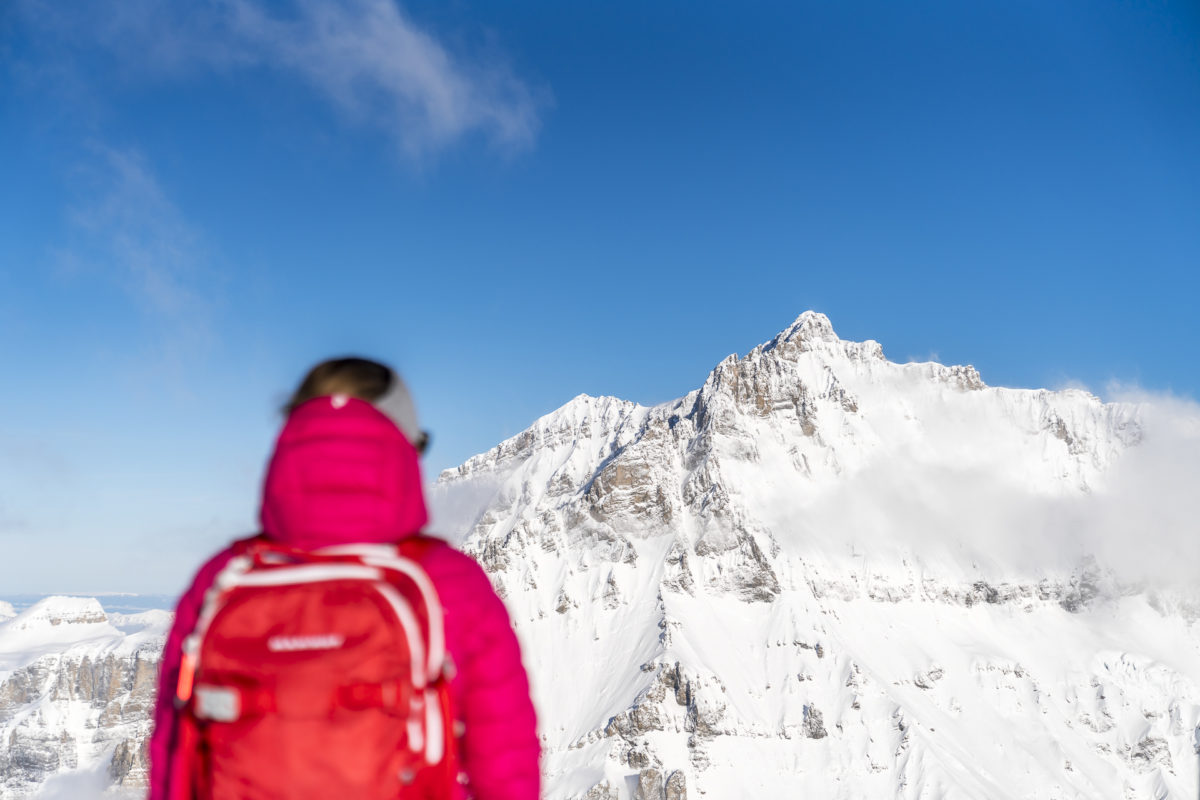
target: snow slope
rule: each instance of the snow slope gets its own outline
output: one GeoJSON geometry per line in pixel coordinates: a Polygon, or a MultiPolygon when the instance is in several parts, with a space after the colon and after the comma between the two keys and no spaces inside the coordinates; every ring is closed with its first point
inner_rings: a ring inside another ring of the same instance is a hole
{"type": "MultiPolygon", "coordinates": [[[[1122,572],[1122,554],[1138,547],[1096,512],[1113,492],[1124,455],[1145,446],[1147,407],[1104,403],[1087,393],[987,388],[973,368],[888,362],[877,342],[843,342],[823,315],[807,312],[770,342],[719,363],[697,391],[653,409],[612,398],[577,397],[521,434],[441,475],[433,493],[438,522],[467,532],[461,544],[482,561],[512,610],[533,676],[546,748],[548,798],[812,797],[833,798],[1194,798],[1199,783],[1195,736],[1200,717],[1200,650],[1195,599],[1184,588],[1153,587],[1152,572],[1122,572]]],[[[1172,542],[1190,533],[1170,523],[1142,541],[1172,542]]]]}

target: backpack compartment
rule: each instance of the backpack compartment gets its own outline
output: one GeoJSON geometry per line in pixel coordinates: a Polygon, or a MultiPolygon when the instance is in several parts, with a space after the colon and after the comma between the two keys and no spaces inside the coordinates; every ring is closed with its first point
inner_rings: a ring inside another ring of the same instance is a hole
{"type": "Polygon", "coordinates": [[[352,563],[274,567],[245,573],[212,615],[199,647],[191,706],[200,728],[200,797],[247,800],[327,800],[333,798],[395,800],[424,764],[426,719],[427,620],[421,607],[409,601],[413,591],[383,579],[378,569],[338,580],[337,573],[365,569],[352,563]]]}

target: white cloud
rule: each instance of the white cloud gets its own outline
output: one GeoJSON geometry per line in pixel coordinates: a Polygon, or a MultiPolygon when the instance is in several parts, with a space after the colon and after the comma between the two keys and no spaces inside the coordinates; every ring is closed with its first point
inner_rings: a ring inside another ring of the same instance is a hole
{"type": "Polygon", "coordinates": [[[452,56],[433,36],[417,27],[392,0],[355,0],[344,4],[301,0],[298,16],[288,20],[275,19],[250,0],[233,0],[233,31],[268,59],[303,76],[352,117],[388,128],[408,153],[416,155],[442,146],[472,130],[484,131],[503,147],[516,148],[531,145],[539,124],[530,90],[500,64],[472,65],[452,56]]]}
{"type": "Polygon", "coordinates": [[[303,79],[355,123],[376,127],[390,135],[405,154],[416,159],[435,153],[469,134],[480,133],[500,149],[511,152],[531,147],[539,129],[540,93],[515,76],[504,60],[492,52],[470,56],[453,52],[432,33],[415,23],[393,0],[299,0],[273,8],[255,0],[211,0],[194,3],[161,3],[150,0],[104,0],[67,12],[45,0],[23,0],[26,22],[74,44],[104,47],[132,72],[160,79],[198,69],[229,71],[260,65],[276,68],[303,79]]]}

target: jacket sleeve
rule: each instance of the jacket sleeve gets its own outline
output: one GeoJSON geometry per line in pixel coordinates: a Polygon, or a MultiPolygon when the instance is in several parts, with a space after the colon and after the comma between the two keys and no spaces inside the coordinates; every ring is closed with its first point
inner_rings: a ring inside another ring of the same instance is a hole
{"type": "Polygon", "coordinates": [[[213,558],[200,569],[189,588],[180,599],[176,609],[173,624],[167,637],[161,662],[154,714],[154,722],[148,750],[150,780],[148,800],[168,800],[170,787],[170,764],[174,754],[178,715],[174,702],[180,669],[183,641],[193,630],[198,619],[205,593],[219,572],[233,555],[232,550],[225,550],[213,558]]]}
{"type": "Polygon", "coordinates": [[[482,569],[472,559],[461,557],[468,564],[462,577],[464,588],[472,597],[474,615],[469,624],[460,670],[461,685],[459,717],[465,722],[462,761],[476,800],[538,800],[540,788],[539,754],[536,716],[518,642],[505,607],[482,569]]]}

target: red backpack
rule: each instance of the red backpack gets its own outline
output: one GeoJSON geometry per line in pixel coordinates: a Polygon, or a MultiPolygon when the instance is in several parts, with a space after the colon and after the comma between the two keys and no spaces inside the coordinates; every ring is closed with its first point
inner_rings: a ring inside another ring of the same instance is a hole
{"type": "Polygon", "coordinates": [[[306,552],[280,546],[260,537],[244,541],[208,592],[194,632],[185,640],[177,696],[181,710],[178,748],[182,761],[172,769],[172,800],[388,800],[415,798],[434,800],[452,797],[457,774],[453,722],[448,685],[454,669],[445,647],[441,604],[418,559],[441,542],[420,536],[397,545],[353,545],[306,552]]]}

